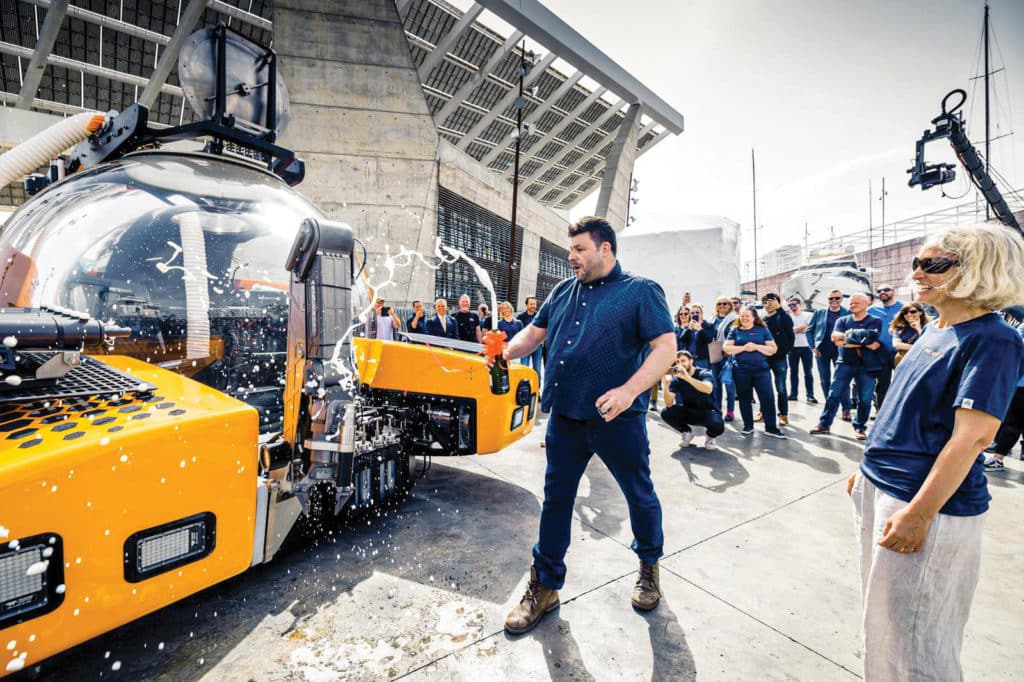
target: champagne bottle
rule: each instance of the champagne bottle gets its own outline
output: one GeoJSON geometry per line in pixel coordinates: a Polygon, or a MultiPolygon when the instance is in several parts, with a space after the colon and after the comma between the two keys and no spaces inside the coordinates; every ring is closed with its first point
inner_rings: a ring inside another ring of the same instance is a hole
{"type": "Polygon", "coordinates": [[[504,342],[506,336],[505,332],[498,330],[488,330],[484,336],[484,344],[485,354],[491,358],[493,363],[489,371],[490,383],[490,388],[493,394],[498,395],[508,394],[510,388],[510,383],[508,369],[508,362],[503,357],[502,353],[506,344],[504,342]]]}

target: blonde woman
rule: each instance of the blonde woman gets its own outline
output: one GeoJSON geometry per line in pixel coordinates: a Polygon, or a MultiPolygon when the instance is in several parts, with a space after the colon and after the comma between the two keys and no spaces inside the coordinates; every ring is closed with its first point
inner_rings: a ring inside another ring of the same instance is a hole
{"type": "Polygon", "coordinates": [[[926,326],[897,369],[891,387],[869,434],[861,467],[849,483],[860,540],[860,563],[864,603],[863,621],[865,680],[961,680],[960,657],[964,630],[979,575],[983,524],[989,497],[980,453],[994,437],[1024,367],[1024,346],[1019,335],[992,311],[1024,300],[1024,243],[1018,235],[995,225],[950,229],[928,241],[913,261],[912,280],[919,302],[936,307],[939,319],[926,326]]]}

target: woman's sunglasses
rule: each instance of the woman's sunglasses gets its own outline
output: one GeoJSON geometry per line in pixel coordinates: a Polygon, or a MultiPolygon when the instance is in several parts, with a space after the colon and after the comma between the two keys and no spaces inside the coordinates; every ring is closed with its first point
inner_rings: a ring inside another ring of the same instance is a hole
{"type": "Polygon", "coordinates": [[[930,274],[941,274],[946,272],[955,266],[961,266],[960,261],[953,259],[941,257],[931,258],[921,258],[915,257],[912,262],[912,270],[916,270],[919,268],[924,272],[930,274]]]}
{"type": "Polygon", "coordinates": [[[916,310],[910,310],[905,313],[905,315],[921,315],[920,311],[916,310]]]}

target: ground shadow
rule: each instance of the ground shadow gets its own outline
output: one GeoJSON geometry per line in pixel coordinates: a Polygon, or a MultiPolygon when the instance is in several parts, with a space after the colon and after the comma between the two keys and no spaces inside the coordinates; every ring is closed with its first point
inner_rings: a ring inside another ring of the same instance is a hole
{"type": "Polygon", "coordinates": [[[817,455],[801,441],[794,437],[791,431],[786,432],[790,437],[786,440],[778,440],[770,438],[761,433],[729,439],[727,443],[733,447],[746,458],[763,455],[767,455],[796,462],[826,474],[838,474],[841,470],[840,464],[833,458],[828,456],[817,455]]]}
{"type": "Polygon", "coordinates": [[[1013,470],[1005,467],[1003,470],[998,471],[986,472],[988,484],[993,486],[1005,488],[1015,488],[1024,485],[1024,471],[1013,470]]]}
{"type": "Polygon", "coordinates": [[[695,660],[686,640],[685,634],[667,599],[663,596],[659,606],[652,611],[642,614],[648,625],[648,631],[653,658],[652,682],[691,682],[697,679],[695,660]]]}
{"type": "Polygon", "coordinates": [[[721,493],[732,487],[740,485],[749,479],[749,473],[738,457],[723,449],[709,451],[702,448],[691,447],[677,449],[670,457],[680,462],[687,475],[689,482],[696,486],[712,492],[721,493]],[[703,484],[700,478],[694,471],[694,466],[707,469],[711,479],[719,482],[714,485],[703,484]]]}
{"type": "MultiPolygon", "coordinates": [[[[17,680],[86,680],[109,676],[116,661],[122,679],[198,680],[258,628],[272,620],[274,635],[286,636],[314,614],[378,572],[453,593],[504,606],[519,583],[535,537],[540,505],[533,493],[512,483],[435,462],[429,474],[419,481],[407,501],[374,517],[348,522],[314,539],[294,540],[270,562],[24,670],[17,680]],[[515,515],[498,510],[516,510],[515,515]]],[[[430,650],[401,661],[402,672],[432,660],[430,650]]]]}
{"type": "MultiPolygon", "coordinates": [[[[550,680],[568,680],[584,682],[593,682],[594,677],[587,669],[578,645],[572,633],[569,621],[562,618],[558,610],[544,618],[540,625],[529,635],[541,644],[549,674],[550,680]]],[[[517,638],[506,633],[506,638],[513,639],[517,638]]]]}

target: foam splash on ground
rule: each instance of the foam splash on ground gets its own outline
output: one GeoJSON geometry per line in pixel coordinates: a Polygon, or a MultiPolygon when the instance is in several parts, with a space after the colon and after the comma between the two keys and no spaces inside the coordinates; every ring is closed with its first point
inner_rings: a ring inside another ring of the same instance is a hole
{"type": "Polygon", "coordinates": [[[301,679],[316,682],[343,679],[369,680],[394,677],[414,667],[473,642],[481,635],[484,622],[484,611],[465,600],[454,600],[432,608],[428,605],[405,608],[399,617],[393,619],[394,631],[389,637],[365,638],[357,635],[343,639],[328,623],[310,623],[293,631],[288,638],[306,642],[291,652],[287,667],[301,679]]]}

